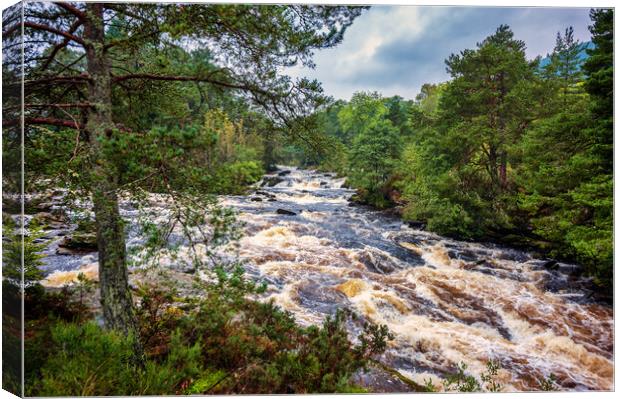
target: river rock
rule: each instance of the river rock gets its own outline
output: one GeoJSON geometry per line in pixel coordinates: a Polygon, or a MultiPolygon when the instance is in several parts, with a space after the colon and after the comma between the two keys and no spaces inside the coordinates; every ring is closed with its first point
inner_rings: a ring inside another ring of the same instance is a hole
{"type": "Polygon", "coordinates": [[[93,252],[97,251],[97,241],[96,234],[92,233],[74,233],[64,237],[62,241],[59,243],[59,247],[56,254],[63,255],[68,255],[87,252],[93,252]]]}
{"type": "Polygon", "coordinates": [[[277,214],[292,216],[297,215],[295,212],[279,208],[276,211],[277,214]]]}
{"type": "Polygon", "coordinates": [[[409,227],[415,229],[422,230],[426,227],[426,223],[425,223],[421,221],[408,221],[406,222],[409,227]]]}
{"type": "Polygon", "coordinates": [[[346,295],[333,287],[328,287],[315,283],[311,282],[297,286],[297,293],[296,302],[305,307],[324,314],[332,314],[339,308],[349,304],[349,301],[346,295]]]}
{"type": "Polygon", "coordinates": [[[49,212],[40,212],[35,214],[31,221],[39,224],[49,229],[55,229],[53,230],[60,229],[66,227],[64,217],[61,215],[49,212]]]}
{"type": "Polygon", "coordinates": [[[262,182],[261,187],[266,187],[264,186],[272,187],[284,181],[285,180],[280,177],[276,176],[271,176],[273,177],[265,177],[262,182]]]}
{"type": "Polygon", "coordinates": [[[553,260],[548,260],[541,266],[544,268],[550,270],[557,270],[559,269],[559,265],[557,261],[553,260]]]}
{"type": "Polygon", "coordinates": [[[260,195],[271,198],[275,198],[276,196],[273,194],[265,191],[259,190],[258,189],[255,193],[258,195],[260,195]]]}
{"type": "Polygon", "coordinates": [[[290,174],[292,172],[289,170],[285,170],[280,172],[279,171],[278,176],[285,176],[290,174]]]}
{"type": "Polygon", "coordinates": [[[250,201],[259,202],[263,201],[263,199],[259,197],[252,197],[251,196],[250,201]]]}
{"type": "Polygon", "coordinates": [[[368,270],[375,273],[388,274],[394,272],[397,267],[394,263],[389,257],[385,255],[380,253],[363,251],[359,254],[358,259],[361,263],[365,265],[368,270]]]}

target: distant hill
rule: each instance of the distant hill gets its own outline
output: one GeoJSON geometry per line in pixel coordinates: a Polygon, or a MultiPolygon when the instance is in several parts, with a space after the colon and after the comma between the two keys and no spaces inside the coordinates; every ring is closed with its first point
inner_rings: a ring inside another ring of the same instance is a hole
{"type": "MultiPolygon", "coordinates": [[[[582,43],[582,49],[579,54],[579,59],[580,57],[581,64],[589,57],[587,53],[586,54],[586,49],[590,49],[594,48],[594,44],[590,41],[582,43]]],[[[546,66],[551,62],[550,57],[548,54],[546,57],[542,58],[540,64],[540,68],[544,68],[546,66]]]]}

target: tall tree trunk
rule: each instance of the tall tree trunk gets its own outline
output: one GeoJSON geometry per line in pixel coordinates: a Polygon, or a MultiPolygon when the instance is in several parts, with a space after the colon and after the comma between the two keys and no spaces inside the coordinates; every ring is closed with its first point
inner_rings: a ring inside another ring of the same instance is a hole
{"type": "Polygon", "coordinates": [[[505,151],[503,151],[500,156],[500,169],[499,171],[500,181],[501,186],[504,190],[507,186],[507,155],[505,151]]]}
{"type": "Polygon", "coordinates": [[[88,118],[86,126],[92,151],[92,184],[93,200],[97,231],[97,239],[99,255],[99,276],[103,314],[106,327],[128,333],[136,333],[136,323],[131,296],[128,285],[128,275],[126,265],[126,253],[123,223],[119,211],[117,192],[118,185],[117,168],[106,154],[104,142],[114,134],[114,127],[112,116],[110,61],[106,55],[104,44],[103,3],[86,3],[87,16],[84,25],[84,35],[86,43],[87,67],[91,80],[88,94],[90,103],[95,104],[88,113],[88,118]]]}

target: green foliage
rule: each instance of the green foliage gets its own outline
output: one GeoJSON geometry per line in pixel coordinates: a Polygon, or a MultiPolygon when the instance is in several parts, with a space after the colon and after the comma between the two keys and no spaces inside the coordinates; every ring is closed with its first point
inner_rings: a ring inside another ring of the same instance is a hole
{"type": "MultiPolygon", "coordinates": [[[[359,200],[380,207],[387,207],[391,202],[389,195],[390,187],[389,180],[400,154],[401,144],[400,129],[409,129],[403,109],[405,106],[399,98],[384,99],[377,93],[365,93],[361,92],[355,94],[349,103],[345,105],[339,104],[338,121],[342,135],[343,146],[334,146],[333,153],[341,157],[341,161],[348,158],[348,164],[346,170],[351,185],[359,190],[359,200]],[[344,145],[350,145],[350,151],[344,151],[344,145]],[[393,120],[403,124],[395,127],[393,120]]],[[[339,173],[343,173],[343,165],[332,161],[339,173]]]]}
{"type": "Polygon", "coordinates": [[[482,387],[479,381],[473,376],[469,375],[465,372],[468,367],[463,361],[457,365],[457,372],[453,374],[447,376],[444,381],[444,389],[448,391],[453,390],[461,392],[477,392],[482,391],[482,387]]]}
{"type": "Polygon", "coordinates": [[[355,137],[350,153],[351,159],[349,176],[353,184],[357,187],[372,191],[378,190],[387,180],[394,167],[395,162],[399,155],[400,146],[398,132],[388,120],[376,120],[368,123],[364,129],[355,137]]]}
{"type": "Polygon", "coordinates": [[[587,76],[585,84],[586,91],[594,98],[593,109],[595,113],[600,119],[601,128],[607,130],[605,133],[601,132],[602,138],[606,139],[605,142],[609,144],[612,137],[611,131],[613,127],[613,64],[614,48],[613,39],[614,33],[613,29],[614,9],[594,9],[589,12],[594,25],[589,27],[592,34],[592,40],[595,48],[587,50],[589,57],[583,65],[583,69],[587,76]]]}
{"type": "Polygon", "coordinates": [[[539,380],[539,385],[541,390],[544,391],[553,391],[557,390],[557,387],[556,383],[557,377],[552,373],[547,377],[543,379],[539,380]]]}
{"type": "Polygon", "coordinates": [[[558,31],[554,51],[550,56],[550,62],[545,68],[546,77],[550,80],[551,83],[559,87],[564,98],[569,95],[576,85],[582,78],[581,62],[579,55],[583,49],[583,44],[573,38],[573,27],[568,27],[562,37],[558,31]]]}
{"type": "MultiPolygon", "coordinates": [[[[501,365],[495,361],[489,360],[486,365],[487,371],[486,373],[481,373],[479,379],[466,373],[468,366],[463,362],[457,364],[457,372],[449,375],[445,378],[442,384],[446,391],[450,391],[455,390],[459,392],[479,392],[483,391],[492,392],[497,392],[501,391],[501,385],[495,381],[501,365]]],[[[428,385],[432,386],[432,382],[429,380],[427,384],[428,385]]]]}
{"type": "Polygon", "coordinates": [[[31,395],[56,396],[79,396],[142,395],[172,393],[178,389],[183,381],[198,375],[198,360],[200,353],[200,345],[184,346],[179,333],[173,334],[169,354],[163,363],[148,361],[143,369],[135,369],[130,360],[133,355],[134,348],[133,338],[111,331],[106,331],[92,322],[81,325],[60,323],[52,328],[50,345],[54,346],[52,354],[41,369],[41,380],[28,385],[31,395]]]}
{"type": "Polygon", "coordinates": [[[215,193],[234,193],[238,194],[243,192],[247,186],[260,180],[264,174],[264,170],[260,164],[256,161],[246,161],[242,162],[236,162],[220,167],[213,178],[209,183],[209,190],[215,193]]]}
{"type": "Polygon", "coordinates": [[[382,99],[379,93],[375,92],[368,93],[362,92],[358,92],[353,95],[351,100],[346,106],[342,107],[338,113],[338,119],[340,127],[344,135],[343,140],[345,144],[350,144],[354,138],[365,130],[370,123],[378,122],[386,117],[389,111],[382,99]]]}
{"type": "Polygon", "coordinates": [[[294,393],[317,392],[364,392],[361,388],[350,384],[350,377],[386,349],[388,340],[393,339],[386,327],[363,322],[356,344],[351,343],[346,327],[346,322],[356,322],[356,315],[342,310],[326,318],[322,326],[299,327],[290,313],[282,311],[271,302],[259,302],[252,299],[266,288],[245,278],[241,266],[227,269],[218,268],[211,282],[195,281],[203,294],[199,297],[180,297],[177,292],[157,285],[139,287],[140,305],[136,311],[139,327],[138,331],[146,356],[144,367],[138,368],[130,361],[134,350],[133,337],[104,330],[92,322],[82,324],[61,322],[39,330],[38,338],[26,346],[38,365],[30,363],[27,383],[29,395],[93,395],[207,394],[220,393],[294,393]],[[42,345],[42,338],[50,342],[42,345]]]}
{"type": "Polygon", "coordinates": [[[44,277],[39,267],[43,265],[41,252],[47,246],[39,241],[44,234],[41,226],[34,221],[28,224],[22,236],[22,228],[16,225],[14,221],[10,218],[3,218],[3,225],[4,235],[2,268],[3,280],[3,289],[13,292],[15,296],[20,289],[23,282],[26,293],[37,288],[38,282],[44,277]]]}

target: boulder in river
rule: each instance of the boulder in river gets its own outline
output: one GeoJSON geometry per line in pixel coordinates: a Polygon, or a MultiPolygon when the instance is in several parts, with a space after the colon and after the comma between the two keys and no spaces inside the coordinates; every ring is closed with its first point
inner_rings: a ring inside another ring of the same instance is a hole
{"type": "Polygon", "coordinates": [[[559,269],[559,265],[557,261],[553,260],[548,260],[543,265],[542,264],[543,268],[550,270],[557,270],[559,269]]]}
{"type": "Polygon", "coordinates": [[[408,221],[406,222],[409,227],[415,229],[422,230],[426,227],[426,223],[425,223],[421,221],[408,221]]]}
{"type": "Polygon", "coordinates": [[[263,199],[259,197],[252,197],[251,196],[250,201],[259,202],[263,201],[263,199]]]}
{"type": "Polygon", "coordinates": [[[292,216],[296,215],[296,213],[292,211],[287,210],[279,208],[276,211],[277,214],[292,216]]]}
{"type": "Polygon", "coordinates": [[[266,191],[258,190],[255,193],[258,195],[260,195],[271,198],[275,198],[276,196],[273,194],[266,191]]]}
{"type": "Polygon", "coordinates": [[[40,212],[36,214],[31,220],[47,228],[56,230],[57,229],[61,229],[66,227],[65,218],[61,215],[50,212],[40,212]]]}
{"type": "Polygon", "coordinates": [[[291,171],[289,170],[285,170],[280,172],[279,171],[278,176],[285,176],[291,173],[291,171]]]}
{"type": "Polygon", "coordinates": [[[265,177],[262,182],[261,187],[266,187],[264,186],[272,187],[284,181],[285,180],[280,177],[276,176],[271,176],[273,177],[265,177]]]}
{"type": "Polygon", "coordinates": [[[74,233],[64,237],[62,241],[59,244],[57,254],[62,255],[67,255],[71,254],[89,252],[93,252],[97,251],[97,243],[96,234],[92,233],[74,233]]]}

